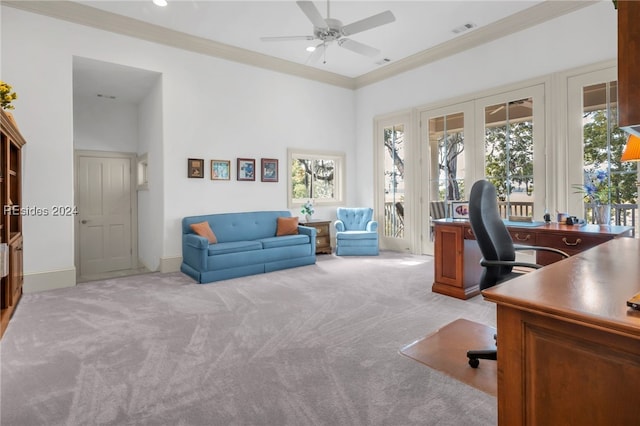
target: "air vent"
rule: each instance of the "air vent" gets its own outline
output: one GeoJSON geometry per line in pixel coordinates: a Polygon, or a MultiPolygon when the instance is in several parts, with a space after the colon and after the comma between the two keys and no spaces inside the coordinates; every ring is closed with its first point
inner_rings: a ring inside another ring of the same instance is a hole
{"type": "Polygon", "coordinates": [[[466,23],[462,25],[453,29],[452,32],[459,34],[463,32],[467,31],[476,27],[477,27],[477,25],[473,23],[466,23]]]}

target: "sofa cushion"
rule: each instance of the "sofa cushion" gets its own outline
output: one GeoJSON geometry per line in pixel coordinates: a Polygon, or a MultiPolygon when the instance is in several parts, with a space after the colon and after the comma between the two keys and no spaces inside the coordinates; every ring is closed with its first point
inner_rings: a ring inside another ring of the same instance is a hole
{"type": "Polygon", "coordinates": [[[296,245],[304,244],[308,244],[310,240],[308,235],[297,234],[295,235],[290,235],[268,238],[263,239],[259,240],[262,244],[264,249],[280,247],[296,245]]]}
{"type": "Polygon", "coordinates": [[[294,235],[298,233],[298,217],[277,217],[277,227],[276,236],[294,235]]]}
{"type": "Polygon", "coordinates": [[[204,222],[190,224],[190,228],[198,235],[206,238],[210,244],[217,244],[217,239],[208,222],[206,221],[202,221],[204,222]]]}
{"type": "Polygon", "coordinates": [[[259,241],[236,241],[234,242],[218,243],[214,245],[210,245],[208,248],[208,255],[215,255],[247,251],[258,250],[262,250],[262,243],[259,241]]]}

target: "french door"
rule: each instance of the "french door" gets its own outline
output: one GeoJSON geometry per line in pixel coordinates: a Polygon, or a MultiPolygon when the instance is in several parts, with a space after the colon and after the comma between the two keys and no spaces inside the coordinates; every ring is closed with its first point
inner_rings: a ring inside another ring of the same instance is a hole
{"type": "Polygon", "coordinates": [[[379,226],[380,245],[382,249],[401,251],[412,250],[414,243],[415,235],[413,231],[413,217],[412,210],[416,204],[410,195],[414,180],[410,173],[414,169],[408,160],[412,157],[411,134],[411,127],[412,119],[411,112],[377,119],[375,128],[376,132],[374,152],[375,170],[375,190],[374,199],[376,216],[379,226]]]}
{"type": "Polygon", "coordinates": [[[473,176],[473,172],[469,175],[469,167],[473,167],[474,146],[464,138],[473,135],[473,101],[440,108],[427,110],[420,113],[421,142],[422,151],[421,170],[421,205],[421,253],[426,254],[433,254],[434,233],[432,221],[452,216],[451,206],[452,202],[466,200],[466,180],[468,176],[473,176]]]}

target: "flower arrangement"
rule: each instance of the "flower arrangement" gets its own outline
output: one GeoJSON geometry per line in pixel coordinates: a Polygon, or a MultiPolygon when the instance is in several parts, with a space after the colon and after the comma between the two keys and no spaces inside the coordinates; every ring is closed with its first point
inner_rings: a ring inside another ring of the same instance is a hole
{"type": "Polygon", "coordinates": [[[301,211],[302,214],[311,216],[315,212],[312,201],[310,200],[309,200],[302,206],[301,211]]]}
{"type": "Polygon", "coordinates": [[[14,92],[12,92],[12,86],[0,80],[0,106],[6,110],[10,109],[14,109],[14,106],[10,104],[13,100],[17,99],[17,94],[14,92]]]}
{"type": "Polygon", "coordinates": [[[608,203],[609,198],[608,177],[607,172],[603,170],[596,170],[592,171],[585,171],[584,185],[573,185],[573,189],[577,189],[575,193],[579,193],[583,194],[585,202],[598,205],[608,203]]]}

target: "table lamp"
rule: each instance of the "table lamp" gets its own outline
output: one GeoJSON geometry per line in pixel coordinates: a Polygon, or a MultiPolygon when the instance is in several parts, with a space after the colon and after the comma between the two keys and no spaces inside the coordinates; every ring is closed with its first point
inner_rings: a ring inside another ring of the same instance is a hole
{"type": "MultiPolygon", "coordinates": [[[[640,161],[640,137],[633,134],[630,134],[627,140],[627,142],[621,157],[621,162],[634,161],[640,161]]],[[[635,183],[638,189],[638,193],[640,193],[640,179],[635,183]]],[[[636,225],[638,222],[636,220],[636,225]]]]}
{"type": "Polygon", "coordinates": [[[621,161],[625,162],[628,161],[640,161],[640,137],[636,136],[637,135],[630,134],[627,140],[627,142],[621,157],[621,161]]]}

